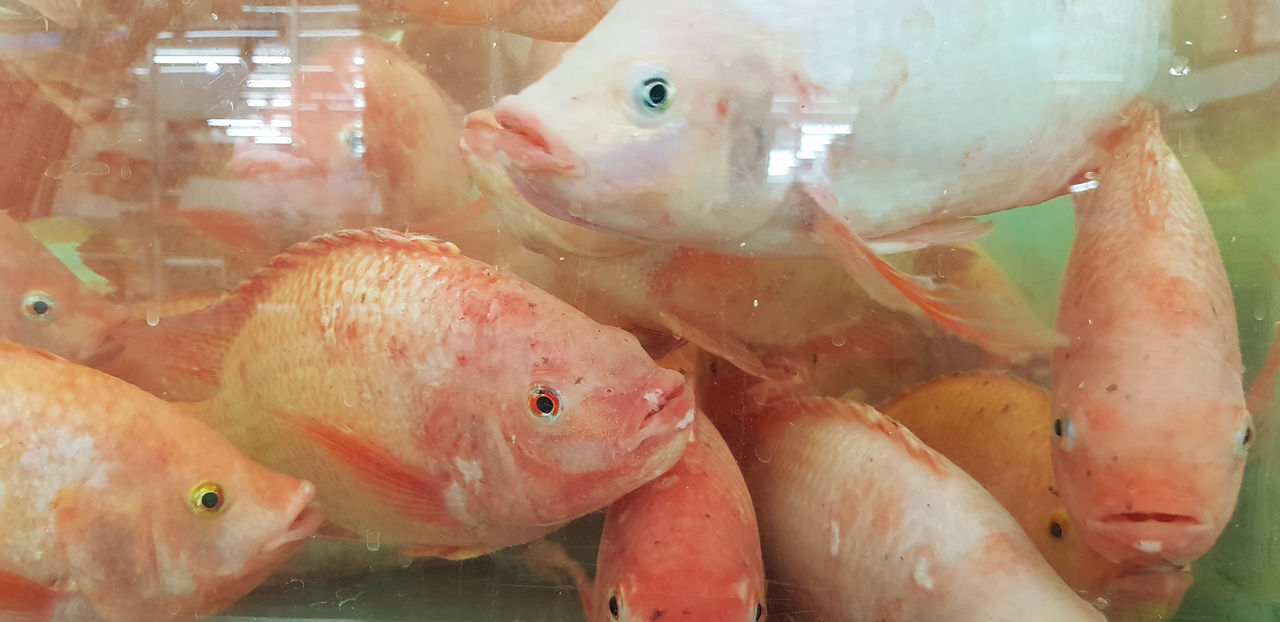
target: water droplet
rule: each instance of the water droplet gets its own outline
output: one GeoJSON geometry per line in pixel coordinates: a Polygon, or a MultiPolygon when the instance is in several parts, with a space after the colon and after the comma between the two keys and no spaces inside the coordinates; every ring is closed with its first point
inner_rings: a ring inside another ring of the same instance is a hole
{"type": "Polygon", "coordinates": [[[149,326],[154,327],[158,325],[160,321],[160,318],[158,313],[154,311],[148,311],[146,315],[146,322],[149,326]]]}
{"type": "Polygon", "coordinates": [[[343,405],[349,408],[355,407],[357,403],[355,399],[349,396],[347,392],[343,391],[341,395],[341,398],[343,405]]]}
{"type": "Polygon", "coordinates": [[[847,338],[843,335],[832,336],[831,341],[832,345],[836,347],[843,347],[847,342],[847,338]]]}
{"type": "Polygon", "coordinates": [[[756,458],[762,463],[768,463],[772,461],[772,456],[767,452],[762,449],[764,448],[757,447],[753,452],[756,458]]]}
{"type": "Polygon", "coordinates": [[[1261,322],[1266,318],[1267,314],[1267,310],[1265,306],[1261,304],[1254,308],[1253,316],[1255,320],[1261,322]]]}
{"type": "Polygon", "coordinates": [[[211,13],[211,19],[212,21],[216,21],[220,18],[219,17],[217,13],[211,13]]]}
{"type": "Polygon", "coordinates": [[[379,551],[381,547],[381,541],[380,543],[381,533],[380,532],[370,532],[366,533],[366,547],[368,551],[373,552],[379,551]]]}
{"type": "Polygon", "coordinates": [[[753,299],[753,308],[758,308],[759,306],[759,300],[757,299],[753,299]]]}
{"type": "Polygon", "coordinates": [[[1170,75],[1177,77],[1183,77],[1188,75],[1191,71],[1189,60],[1185,57],[1179,56],[1175,56],[1172,60],[1169,70],[1170,75]]]}
{"type": "Polygon", "coordinates": [[[1080,193],[1095,189],[1099,186],[1099,182],[1096,180],[1088,180],[1080,183],[1070,185],[1068,189],[1070,193],[1080,193]]]}
{"type": "Polygon", "coordinates": [[[412,557],[401,555],[398,561],[399,566],[403,568],[408,568],[413,564],[414,560],[412,557]]]}

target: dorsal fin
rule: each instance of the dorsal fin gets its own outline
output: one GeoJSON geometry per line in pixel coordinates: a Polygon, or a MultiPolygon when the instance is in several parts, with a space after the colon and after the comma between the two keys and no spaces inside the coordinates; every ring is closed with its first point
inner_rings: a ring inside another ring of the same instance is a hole
{"type": "Polygon", "coordinates": [[[943,457],[916,437],[911,431],[901,424],[868,405],[857,402],[828,397],[808,397],[790,400],[771,409],[784,409],[792,408],[805,413],[855,421],[872,430],[880,433],[896,443],[909,455],[939,475],[951,474],[950,464],[943,457]]]}
{"type": "Polygon", "coordinates": [[[172,317],[158,317],[135,320],[121,330],[122,342],[128,344],[124,352],[103,370],[172,401],[200,401],[212,397],[220,387],[220,374],[225,354],[246,320],[255,312],[257,305],[278,283],[309,263],[334,251],[364,246],[414,251],[445,256],[460,255],[456,246],[427,235],[400,232],[379,228],[343,230],[321,235],[294,245],[279,254],[234,289],[208,308],[172,317]]]}

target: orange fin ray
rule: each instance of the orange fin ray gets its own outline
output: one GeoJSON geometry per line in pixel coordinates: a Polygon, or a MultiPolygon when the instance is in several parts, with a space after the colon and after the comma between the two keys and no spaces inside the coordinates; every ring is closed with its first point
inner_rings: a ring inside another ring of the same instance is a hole
{"type": "MultiPolygon", "coordinates": [[[[372,491],[378,499],[403,516],[422,523],[440,525],[455,525],[459,523],[446,506],[443,495],[450,482],[430,478],[424,472],[396,458],[387,450],[363,439],[350,431],[312,419],[308,419],[278,411],[272,411],[278,419],[296,429],[305,437],[319,446],[369,484],[372,491]]],[[[464,550],[456,547],[415,547],[443,551],[448,548],[456,554],[464,550]]],[[[424,555],[443,557],[448,556],[432,552],[424,555]]],[[[473,557],[481,553],[463,555],[460,559],[473,557]]],[[[406,555],[416,554],[405,550],[406,555]]]]}
{"type": "MultiPolygon", "coordinates": [[[[119,340],[127,345],[123,352],[102,369],[170,401],[199,401],[211,398],[221,388],[220,376],[223,359],[242,323],[251,312],[252,305],[242,300],[224,298],[206,309],[174,316],[136,317],[119,330],[119,340]]],[[[191,306],[208,303],[207,299],[195,299],[191,306]]],[[[146,315],[150,310],[145,306],[137,310],[146,315]]]]}
{"type": "Polygon", "coordinates": [[[703,349],[724,359],[746,373],[759,378],[769,378],[774,375],[766,366],[746,345],[731,339],[714,337],[704,330],[663,310],[657,314],[659,322],[676,336],[684,339],[703,349]]]}
{"type": "Polygon", "coordinates": [[[922,249],[937,244],[957,244],[976,241],[989,233],[995,226],[994,222],[985,222],[969,217],[964,217],[937,221],[921,225],[899,232],[866,240],[868,247],[878,254],[888,254],[922,249]]]}
{"type": "Polygon", "coordinates": [[[566,575],[577,588],[585,611],[592,611],[591,600],[594,584],[578,562],[571,557],[563,545],[542,538],[527,545],[523,557],[532,577],[550,581],[562,581],[566,575]]]}
{"type": "Polygon", "coordinates": [[[57,593],[54,589],[37,583],[16,574],[0,571],[0,622],[19,621],[30,622],[51,620],[53,612],[53,606],[57,593]]]}
{"type": "Polygon", "coordinates": [[[906,274],[894,267],[878,255],[846,225],[832,215],[834,197],[825,192],[810,192],[821,208],[817,214],[816,231],[828,246],[834,256],[874,300],[890,308],[912,312],[922,312],[951,332],[971,340],[992,352],[1014,355],[1046,352],[1066,343],[1065,338],[1056,331],[992,302],[989,297],[935,282],[929,278],[906,274]]]}

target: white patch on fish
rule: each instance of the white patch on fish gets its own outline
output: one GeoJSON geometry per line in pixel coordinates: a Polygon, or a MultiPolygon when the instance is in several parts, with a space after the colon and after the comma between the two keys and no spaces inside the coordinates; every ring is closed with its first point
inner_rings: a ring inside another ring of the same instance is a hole
{"type": "Polygon", "coordinates": [[[464,481],[468,483],[483,479],[483,472],[481,464],[478,460],[464,460],[460,458],[455,458],[455,464],[464,477],[464,481]]]}
{"type": "Polygon", "coordinates": [[[831,539],[830,552],[833,557],[838,555],[840,540],[840,528],[836,521],[830,521],[831,533],[831,539]]]}
{"type": "Polygon", "coordinates": [[[934,587],[934,582],[930,574],[928,560],[920,558],[917,562],[912,575],[914,580],[917,584],[927,590],[932,590],[934,587]]]}
{"type": "Polygon", "coordinates": [[[457,518],[460,523],[469,524],[475,524],[475,520],[469,513],[467,509],[467,495],[459,483],[453,482],[445,491],[443,497],[450,514],[457,518]]]}
{"type": "Polygon", "coordinates": [[[646,392],[642,397],[649,403],[651,410],[655,411],[659,410],[663,403],[662,397],[663,393],[660,389],[656,389],[646,392]]]}
{"type": "Polygon", "coordinates": [[[1144,541],[1146,540],[1137,542],[1135,549],[1136,548],[1143,553],[1152,554],[1156,554],[1161,552],[1163,547],[1162,542],[1158,541],[1144,541]]]}
{"type": "Polygon", "coordinates": [[[93,438],[87,435],[75,436],[65,428],[41,430],[32,435],[26,445],[29,449],[21,455],[16,464],[27,473],[26,483],[33,492],[32,504],[37,507],[50,507],[62,490],[90,478],[97,467],[101,467],[93,438]]]}
{"type": "MultiPolygon", "coordinates": [[[[153,538],[155,559],[162,564],[159,573],[166,593],[177,596],[187,596],[196,593],[197,586],[188,568],[190,562],[185,554],[175,561],[171,558],[169,548],[161,538],[153,538]],[[163,563],[170,560],[178,562],[170,564],[163,563]]],[[[219,547],[225,559],[234,560],[236,551],[234,547],[227,546],[233,544],[224,540],[219,542],[219,547]]]]}
{"type": "Polygon", "coordinates": [[[695,418],[695,409],[690,409],[684,418],[679,422],[675,426],[677,430],[683,430],[693,423],[695,418]]]}

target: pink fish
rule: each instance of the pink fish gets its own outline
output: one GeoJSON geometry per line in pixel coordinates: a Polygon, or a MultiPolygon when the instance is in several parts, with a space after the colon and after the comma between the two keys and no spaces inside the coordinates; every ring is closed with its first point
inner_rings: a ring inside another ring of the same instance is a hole
{"type": "Polygon", "coordinates": [[[1168,31],[1169,0],[1088,1],[1064,3],[809,0],[622,0],[540,80],[468,119],[463,148],[506,166],[522,194],[539,209],[558,218],[641,240],[737,254],[835,257],[877,300],[898,308],[921,310],[963,336],[1026,348],[1052,346],[1058,337],[979,296],[909,277],[879,258],[882,253],[975,239],[989,229],[972,217],[1044,201],[1067,191],[1075,177],[1106,154],[1095,139],[1115,127],[1126,104],[1147,91],[1161,68],[1161,39],[1168,31]]]}
{"type": "Polygon", "coordinates": [[[1071,342],[1055,352],[1052,364],[1055,441],[1052,446],[1055,477],[1066,506],[1087,543],[1111,561],[1145,565],[1184,565],[1209,551],[1233,513],[1254,428],[1242,389],[1242,368],[1234,306],[1225,268],[1205,214],[1187,176],[1160,134],[1157,114],[1147,107],[1135,108],[1129,125],[1113,137],[1115,157],[1096,174],[1097,189],[1076,196],[1076,235],[1062,289],[1056,326],[1071,342]]]}
{"type": "Polygon", "coordinates": [[[0,343],[0,459],[0,523],[5,531],[0,543],[0,619],[34,621],[105,619],[111,621],[168,620],[216,613],[256,587],[278,565],[308,541],[323,518],[308,507],[315,493],[312,484],[275,473],[247,459],[214,431],[153,396],[109,376],[24,346],[0,343]]]}
{"type": "Polygon", "coordinates": [[[667,473],[610,505],[598,554],[594,587],[584,590],[583,598],[589,622],[643,622],[665,619],[711,622],[758,622],[765,617],[765,588],[758,527],[748,490],[735,459],[713,424],[702,413],[694,420],[693,437],[680,461],[667,473]]]}
{"type": "Polygon", "coordinates": [[[775,401],[755,410],[748,422],[725,421],[722,428],[738,425],[744,441],[739,457],[757,512],[770,580],[801,590],[799,607],[814,610],[826,620],[1104,620],[1101,614],[1073,592],[1054,572],[1013,518],[978,482],[921,442],[905,428],[866,405],[828,398],[775,401]]]}
{"type": "Polygon", "coordinates": [[[0,339],[21,343],[48,351],[74,361],[89,364],[104,362],[117,354],[123,345],[113,337],[113,331],[129,318],[129,311],[90,289],[47,248],[29,234],[21,224],[0,212],[0,339]]]}
{"type": "Polygon", "coordinates": [[[596,323],[572,307],[511,274],[460,255],[456,247],[425,236],[373,229],[332,233],[293,246],[210,308],[139,329],[130,339],[130,351],[153,353],[152,384],[166,377],[183,390],[193,412],[262,464],[316,483],[318,500],[334,524],[360,537],[409,546],[412,554],[466,557],[537,539],[576,517],[601,508],[672,467],[684,449],[693,419],[693,397],[679,373],[658,367],[629,334],[596,323]]]}

